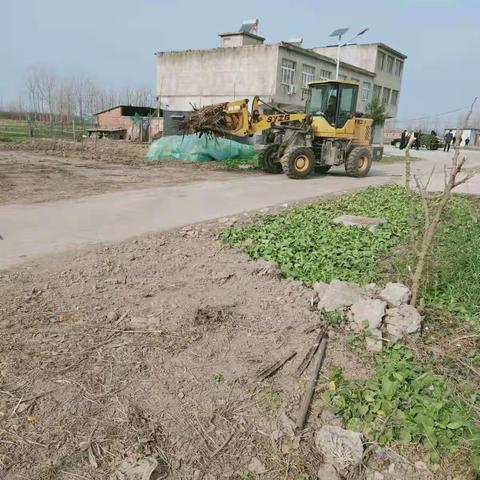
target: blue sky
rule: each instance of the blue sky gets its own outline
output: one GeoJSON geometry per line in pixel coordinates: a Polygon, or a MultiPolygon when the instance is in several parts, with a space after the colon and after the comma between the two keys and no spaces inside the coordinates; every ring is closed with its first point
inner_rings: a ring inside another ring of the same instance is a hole
{"type": "Polygon", "coordinates": [[[369,27],[369,32],[361,39],[366,42],[383,42],[408,55],[404,72],[399,117],[406,118],[452,110],[470,104],[473,97],[480,94],[480,0],[344,0],[340,1],[306,0],[248,0],[238,1],[222,0],[84,0],[77,2],[66,0],[2,0],[0,7],[0,101],[7,102],[22,88],[25,72],[29,66],[41,64],[53,67],[58,74],[70,76],[88,75],[104,86],[153,86],[155,79],[154,51],[214,47],[218,45],[217,32],[237,30],[244,19],[260,18],[260,33],[270,43],[303,36],[306,48],[331,43],[329,33],[338,27],[349,26],[353,32],[369,27]]]}

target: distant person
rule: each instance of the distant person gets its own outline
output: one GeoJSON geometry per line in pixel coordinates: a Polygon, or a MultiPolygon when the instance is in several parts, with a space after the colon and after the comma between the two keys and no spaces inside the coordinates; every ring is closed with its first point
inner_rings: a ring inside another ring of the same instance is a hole
{"type": "Polygon", "coordinates": [[[444,137],[444,152],[449,152],[451,144],[453,139],[453,135],[451,131],[447,131],[447,132],[444,137]]]}
{"type": "Polygon", "coordinates": [[[406,129],[404,129],[401,134],[400,141],[400,147],[399,145],[400,150],[403,150],[406,146],[408,140],[407,139],[407,133],[408,133],[406,129]]]}
{"type": "Polygon", "coordinates": [[[457,128],[455,132],[454,138],[455,142],[459,142],[458,143],[454,143],[455,147],[460,147],[460,146],[462,142],[462,136],[463,132],[462,129],[458,128],[457,128]]]}
{"type": "Polygon", "coordinates": [[[437,134],[435,130],[431,130],[431,135],[435,136],[436,138],[437,134]]]}
{"type": "Polygon", "coordinates": [[[470,139],[471,138],[466,138],[465,141],[465,146],[467,147],[469,145],[470,139]]]}
{"type": "Polygon", "coordinates": [[[414,132],[414,140],[413,147],[417,150],[419,150],[420,146],[420,144],[421,130],[414,132]]]}

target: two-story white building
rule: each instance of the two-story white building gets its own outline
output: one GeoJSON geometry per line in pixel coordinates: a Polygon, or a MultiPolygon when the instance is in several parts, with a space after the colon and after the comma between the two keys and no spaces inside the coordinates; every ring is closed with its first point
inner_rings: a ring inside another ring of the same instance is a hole
{"type": "MultiPolygon", "coordinates": [[[[160,52],[156,53],[157,65],[156,95],[161,109],[179,111],[190,111],[193,105],[199,107],[209,104],[223,102],[241,98],[252,98],[258,94],[263,101],[281,108],[293,110],[303,109],[306,99],[306,87],[309,81],[335,78],[337,47],[303,48],[300,43],[284,42],[265,44],[262,36],[247,32],[220,33],[220,47],[210,49],[160,52]]],[[[347,45],[341,48],[340,79],[357,81],[360,86],[356,110],[364,112],[367,104],[374,98],[379,98],[387,105],[390,116],[396,115],[400,94],[402,74],[406,56],[381,43],[364,45],[347,45]]]]}

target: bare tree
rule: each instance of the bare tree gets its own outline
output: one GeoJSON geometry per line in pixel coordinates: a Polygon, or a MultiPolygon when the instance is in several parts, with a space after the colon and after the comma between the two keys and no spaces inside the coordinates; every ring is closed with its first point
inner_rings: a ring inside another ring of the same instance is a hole
{"type": "Polygon", "coordinates": [[[145,87],[126,87],[122,89],[103,88],[91,79],[87,77],[65,78],[57,76],[53,70],[44,66],[38,65],[30,68],[25,76],[25,94],[26,104],[21,109],[33,113],[36,119],[48,117],[53,124],[56,115],[62,121],[71,121],[73,117],[81,120],[85,117],[91,117],[96,113],[102,110],[113,107],[122,103],[141,106],[153,106],[155,102],[155,96],[153,90],[145,87]]]}
{"type": "MultiPolygon", "coordinates": [[[[445,183],[443,191],[437,195],[429,195],[428,190],[429,184],[433,174],[433,169],[427,180],[423,183],[418,177],[414,175],[414,180],[416,185],[417,191],[420,196],[424,213],[424,225],[419,248],[416,252],[416,264],[412,278],[412,295],[410,304],[416,306],[427,258],[430,251],[435,234],[441,221],[442,215],[451,195],[452,190],[472,178],[475,173],[473,172],[467,174],[460,179],[459,176],[466,161],[466,156],[460,157],[460,136],[457,134],[454,146],[454,152],[449,172],[445,171],[445,183]]],[[[467,125],[473,110],[477,98],[476,96],[464,121],[464,125],[467,125]]]]}

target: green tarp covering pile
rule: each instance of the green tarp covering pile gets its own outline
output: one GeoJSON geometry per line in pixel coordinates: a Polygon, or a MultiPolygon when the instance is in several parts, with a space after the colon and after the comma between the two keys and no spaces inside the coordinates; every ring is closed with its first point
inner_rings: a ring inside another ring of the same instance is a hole
{"type": "Polygon", "coordinates": [[[200,137],[196,135],[177,135],[164,137],[154,141],[151,145],[147,154],[147,159],[152,161],[165,160],[208,161],[220,161],[232,159],[247,160],[253,159],[255,153],[252,145],[244,144],[229,139],[221,138],[209,138],[205,136],[200,137]]]}
{"type": "Polygon", "coordinates": [[[156,140],[151,144],[147,154],[147,160],[187,160],[193,162],[203,162],[213,160],[252,160],[255,154],[255,151],[252,145],[248,145],[223,138],[209,138],[205,136],[199,137],[196,135],[174,135],[167,137],[163,137],[156,140]]]}

